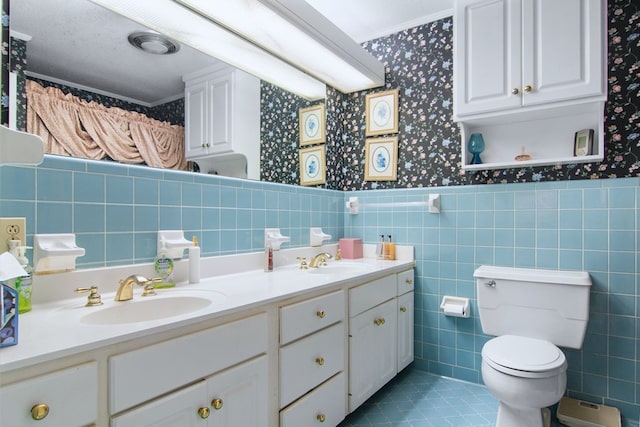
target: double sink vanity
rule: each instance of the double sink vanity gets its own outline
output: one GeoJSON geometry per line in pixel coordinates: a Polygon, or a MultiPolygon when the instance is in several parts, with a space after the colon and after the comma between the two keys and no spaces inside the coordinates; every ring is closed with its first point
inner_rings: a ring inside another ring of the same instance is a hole
{"type": "Polygon", "coordinates": [[[197,284],[186,283],[187,261],[176,261],[176,288],[156,290],[157,295],[141,297],[142,287],[135,287],[132,301],[113,301],[118,280],[132,274],[151,275],[150,264],[80,271],[35,277],[33,311],[19,317],[19,345],[0,349],[0,420],[10,426],[289,426],[336,425],[413,360],[413,248],[398,246],[396,262],[368,258],[374,250],[365,245],[365,259],[330,261],[324,266],[301,270],[294,259],[299,256],[311,257],[319,250],[335,254],[337,245],[325,245],[321,248],[296,248],[276,252],[274,272],[261,271],[262,253],[202,258],[202,280],[197,284]],[[72,293],[75,288],[98,285],[103,305],[86,307],[87,297],[72,293]]]}

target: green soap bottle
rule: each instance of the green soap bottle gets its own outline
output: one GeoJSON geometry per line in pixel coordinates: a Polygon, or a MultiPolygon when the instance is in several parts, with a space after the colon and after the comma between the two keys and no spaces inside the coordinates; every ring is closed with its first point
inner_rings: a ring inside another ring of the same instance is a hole
{"type": "Polygon", "coordinates": [[[172,274],[174,266],[173,260],[167,255],[166,247],[163,246],[154,261],[154,269],[156,273],[162,280],[162,282],[156,284],[155,289],[170,288],[175,287],[175,284],[172,280],[172,274]]]}

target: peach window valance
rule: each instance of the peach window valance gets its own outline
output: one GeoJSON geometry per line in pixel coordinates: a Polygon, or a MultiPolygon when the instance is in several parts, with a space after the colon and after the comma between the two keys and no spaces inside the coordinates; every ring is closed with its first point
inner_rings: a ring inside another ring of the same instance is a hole
{"type": "Polygon", "coordinates": [[[26,83],[27,101],[27,132],[37,134],[43,138],[46,153],[98,160],[106,158],[129,164],[146,164],[153,167],[171,169],[188,170],[184,150],[184,127],[152,119],[140,113],[129,111],[116,107],[106,107],[99,103],[86,101],[53,87],[46,88],[28,79],[26,83]]]}

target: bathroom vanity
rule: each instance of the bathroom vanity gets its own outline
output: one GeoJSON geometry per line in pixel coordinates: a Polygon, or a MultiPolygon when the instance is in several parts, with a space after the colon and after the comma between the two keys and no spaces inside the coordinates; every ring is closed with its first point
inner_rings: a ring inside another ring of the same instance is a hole
{"type": "MultiPolygon", "coordinates": [[[[76,426],[220,426],[235,425],[274,426],[335,425],[413,360],[413,259],[411,247],[406,258],[391,262],[372,259],[334,261],[319,269],[300,270],[296,264],[278,265],[273,273],[265,273],[259,269],[234,273],[227,260],[202,259],[205,279],[196,285],[179,284],[175,289],[160,289],[155,297],[140,298],[141,289],[135,289],[133,301],[115,302],[108,286],[103,293],[103,307],[85,307],[86,297],[79,296],[34,305],[34,311],[20,318],[20,344],[0,350],[0,414],[7,425],[76,426]],[[206,263],[226,262],[228,267],[210,266],[206,263]],[[220,275],[208,274],[219,269],[220,275]]],[[[246,254],[231,262],[241,266],[252,265],[254,254],[246,254]]],[[[103,278],[126,271],[106,272],[103,278]]]]}

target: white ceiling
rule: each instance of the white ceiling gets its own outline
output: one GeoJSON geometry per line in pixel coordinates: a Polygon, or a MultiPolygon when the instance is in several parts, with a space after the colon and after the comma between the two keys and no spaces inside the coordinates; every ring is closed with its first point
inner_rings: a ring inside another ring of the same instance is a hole
{"type": "MultiPolygon", "coordinates": [[[[87,0],[19,0],[11,3],[11,30],[32,37],[27,46],[28,71],[65,82],[72,82],[98,92],[114,95],[143,104],[153,105],[183,96],[183,86],[181,76],[215,63],[214,59],[183,45],[177,54],[164,56],[146,54],[131,47],[127,42],[128,33],[144,29],[140,25],[100,7],[87,0]]],[[[306,0],[358,43],[386,35],[449,15],[452,9],[453,0],[306,0]]]]}

